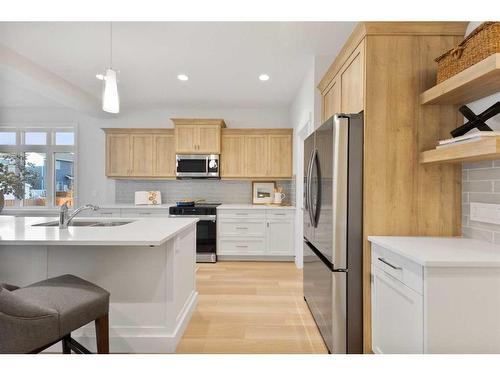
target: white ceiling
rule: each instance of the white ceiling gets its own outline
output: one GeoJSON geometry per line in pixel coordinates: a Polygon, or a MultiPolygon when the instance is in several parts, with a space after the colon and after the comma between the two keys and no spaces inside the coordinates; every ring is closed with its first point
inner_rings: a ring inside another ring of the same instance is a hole
{"type": "MultiPolygon", "coordinates": [[[[256,107],[261,106],[288,106],[294,98],[306,71],[311,66],[313,55],[336,55],[355,26],[354,22],[256,22],[250,23],[230,22],[122,22],[113,24],[113,67],[119,70],[120,90],[122,106],[138,107],[163,105],[256,107]],[[189,82],[178,81],[176,77],[180,72],[189,75],[189,82]],[[260,73],[268,73],[272,79],[266,82],[258,81],[260,73]]],[[[17,23],[1,22],[0,27],[0,43],[76,86],[96,98],[101,96],[101,83],[94,76],[109,65],[110,38],[109,23],[86,22],[65,22],[17,23]]],[[[7,88],[0,91],[0,106],[4,103],[17,106],[44,106],[49,104],[41,99],[37,102],[37,95],[7,88]],[[22,96],[26,96],[26,103],[22,103],[22,96]]]]}

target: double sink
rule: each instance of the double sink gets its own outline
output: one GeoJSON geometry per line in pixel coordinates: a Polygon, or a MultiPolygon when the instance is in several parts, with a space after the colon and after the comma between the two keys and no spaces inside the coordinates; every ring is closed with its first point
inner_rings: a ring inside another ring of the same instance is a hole
{"type": "MultiPolygon", "coordinates": [[[[134,222],[132,221],[94,221],[72,220],[68,225],[68,227],[112,227],[125,225],[134,222]]],[[[37,226],[54,227],[59,226],[59,221],[53,221],[49,222],[42,223],[31,225],[33,226],[37,226]]]]}

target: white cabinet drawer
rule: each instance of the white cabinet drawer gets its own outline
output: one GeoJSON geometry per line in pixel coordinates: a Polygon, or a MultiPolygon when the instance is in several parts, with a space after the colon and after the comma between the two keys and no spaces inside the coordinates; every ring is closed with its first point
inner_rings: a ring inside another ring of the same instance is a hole
{"type": "Polygon", "coordinates": [[[377,268],[383,271],[389,275],[400,281],[407,286],[420,294],[423,294],[423,270],[422,266],[410,260],[399,255],[388,249],[382,247],[373,243],[371,244],[372,256],[372,266],[377,268]]]}
{"type": "Polygon", "coordinates": [[[169,213],[168,209],[121,209],[121,216],[124,217],[168,217],[169,213]]]}
{"type": "Polygon", "coordinates": [[[260,218],[264,219],[266,216],[266,210],[262,209],[253,209],[231,210],[223,210],[223,209],[217,211],[218,218],[235,218],[239,219],[248,218],[260,218]]]}
{"type": "Polygon", "coordinates": [[[246,255],[250,254],[255,255],[264,254],[265,250],[265,238],[242,238],[226,237],[224,238],[219,238],[219,245],[217,250],[218,254],[222,255],[226,254],[231,255],[246,255]]]}
{"type": "Polygon", "coordinates": [[[266,223],[262,220],[242,219],[229,219],[225,218],[218,221],[219,231],[218,236],[265,236],[266,227],[266,223]]]}
{"type": "Polygon", "coordinates": [[[274,209],[276,210],[266,210],[266,217],[269,219],[289,219],[293,218],[295,213],[294,210],[293,210],[274,209]]]}

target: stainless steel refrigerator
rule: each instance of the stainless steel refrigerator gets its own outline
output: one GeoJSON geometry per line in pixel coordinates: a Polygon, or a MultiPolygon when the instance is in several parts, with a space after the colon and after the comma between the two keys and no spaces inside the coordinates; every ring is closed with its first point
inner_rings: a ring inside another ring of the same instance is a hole
{"type": "Polygon", "coordinates": [[[304,203],[303,208],[304,232],[304,268],[303,273],[304,297],[330,353],[362,353],[363,329],[362,298],[362,267],[363,167],[363,113],[355,114],[338,114],[328,120],[304,141],[304,203]]]}

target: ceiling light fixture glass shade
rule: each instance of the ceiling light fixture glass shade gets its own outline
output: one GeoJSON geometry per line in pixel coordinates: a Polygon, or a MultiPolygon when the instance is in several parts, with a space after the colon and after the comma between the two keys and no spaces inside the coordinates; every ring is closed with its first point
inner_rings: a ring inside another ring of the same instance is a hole
{"type": "Polygon", "coordinates": [[[114,114],[119,113],[120,107],[119,96],[117,82],[117,72],[112,69],[107,69],[104,77],[103,88],[103,100],[102,107],[103,111],[114,114]]]}

